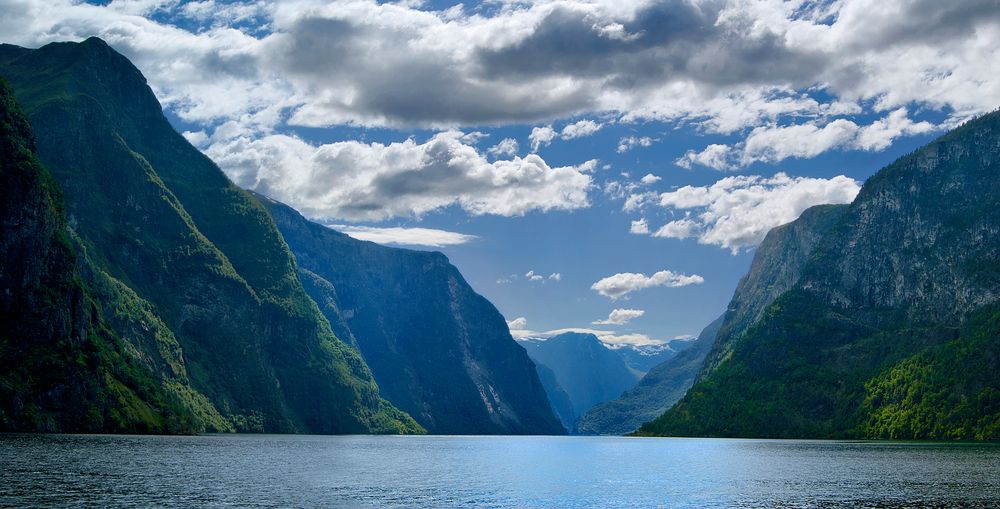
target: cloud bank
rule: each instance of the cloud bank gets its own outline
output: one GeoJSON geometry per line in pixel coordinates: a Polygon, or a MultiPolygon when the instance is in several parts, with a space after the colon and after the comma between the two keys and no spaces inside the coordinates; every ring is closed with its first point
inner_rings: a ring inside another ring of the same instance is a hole
{"type": "Polygon", "coordinates": [[[672,288],[704,283],[704,278],[699,275],[686,275],[667,270],[661,270],[649,276],[641,273],[619,273],[603,278],[592,285],[591,289],[613,300],[618,300],[633,292],[653,287],[664,286],[672,288]]]}
{"type": "Polygon", "coordinates": [[[381,227],[371,227],[351,225],[338,225],[334,224],[328,226],[353,238],[383,244],[436,247],[443,247],[462,244],[475,240],[477,236],[442,230],[425,228],[381,227]]]}
{"type": "MultiPolygon", "coordinates": [[[[756,246],[771,228],[793,221],[807,208],[820,204],[841,204],[853,201],[860,189],[860,183],[843,175],[829,179],[798,177],[791,177],[781,172],[770,178],[758,176],[733,176],[724,178],[709,186],[687,186],[644,200],[646,206],[660,207],[682,216],[662,225],[650,234],[656,237],[683,239],[696,238],[699,243],[719,246],[731,250],[734,254],[742,249],[756,246]]],[[[632,233],[644,233],[650,231],[645,219],[633,222],[632,233]]]]}

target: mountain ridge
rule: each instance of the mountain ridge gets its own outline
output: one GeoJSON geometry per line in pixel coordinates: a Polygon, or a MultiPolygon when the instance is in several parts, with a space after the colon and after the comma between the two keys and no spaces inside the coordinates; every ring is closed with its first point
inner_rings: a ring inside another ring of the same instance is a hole
{"type": "Polygon", "coordinates": [[[1000,201],[1000,176],[995,169],[1000,148],[1000,113],[996,112],[972,120],[884,168],[866,182],[855,200],[816,242],[796,282],[768,305],[758,321],[714,349],[715,357],[683,400],[665,414],[640,429],[639,434],[840,438],[995,439],[1000,437],[996,352],[996,304],[1000,296],[1000,213],[994,205],[1000,201]],[[941,356],[968,361],[967,370],[936,372],[930,367],[947,365],[941,356]],[[981,357],[968,351],[974,344],[981,350],[981,357]]]}
{"type": "MultiPolygon", "coordinates": [[[[52,43],[34,51],[5,45],[0,48],[0,73],[8,78],[35,131],[39,156],[63,189],[69,223],[95,268],[122,284],[144,302],[146,314],[175,337],[190,384],[236,430],[253,431],[341,433],[348,432],[420,432],[420,426],[378,396],[378,389],[360,355],[333,335],[330,326],[297,278],[295,261],[266,211],[248,194],[234,186],[217,167],[171,127],[142,75],[130,62],[96,37],[79,43],[52,43]]],[[[129,343],[137,355],[157,358],[161,353],[135,335],[129,343]]]]}

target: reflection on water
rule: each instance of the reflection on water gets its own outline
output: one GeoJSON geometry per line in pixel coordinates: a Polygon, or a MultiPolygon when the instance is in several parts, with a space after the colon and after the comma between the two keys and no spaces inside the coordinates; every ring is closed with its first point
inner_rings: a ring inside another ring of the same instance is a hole
{"type": "Polygon", "coordinates": [[[1000,445],[691,439],[644,439],[605,437],[419,437],[223,435],[189,437],[25,435],[0,435],[0,507],[46,506],[299,507],[633,507],[724,508],[1000,508],[1000,445]]]}

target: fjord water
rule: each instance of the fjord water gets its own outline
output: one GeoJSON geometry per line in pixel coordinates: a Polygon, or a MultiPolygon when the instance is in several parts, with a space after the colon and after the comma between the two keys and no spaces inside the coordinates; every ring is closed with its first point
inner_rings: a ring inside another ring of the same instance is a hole
{"type": "Polygon", "coordinates": [[[1000,507],[1000,445],[964,444],[591,437],[508,437],[224,435],[190,436],[0,435],[0,507],[130,506],[135,507],[599,507],[764,508],[857,507],[1000,507]]]}

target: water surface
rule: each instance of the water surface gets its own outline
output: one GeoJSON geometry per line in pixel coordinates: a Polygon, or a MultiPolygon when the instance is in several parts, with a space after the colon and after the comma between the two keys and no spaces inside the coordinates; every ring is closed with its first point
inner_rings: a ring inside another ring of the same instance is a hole
{"type": "Polygon", "coordinates": [[[1000,508],[1000,445],[593,437],[431,437],[220,435],[180,437],[69,435],[0,435],[0,507],[159,507],[552,507],[825,508],[858,507],[887,508],[1000,508]]]}

